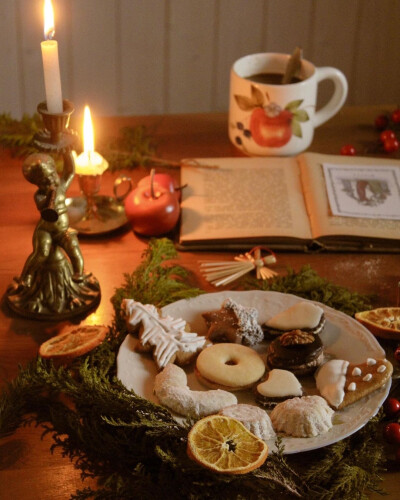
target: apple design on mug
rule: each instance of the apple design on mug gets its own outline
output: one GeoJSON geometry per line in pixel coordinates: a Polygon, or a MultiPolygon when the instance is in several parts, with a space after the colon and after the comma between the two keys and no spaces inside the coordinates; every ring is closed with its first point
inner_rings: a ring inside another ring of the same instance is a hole
{"type": "Polygon", "coordinates": [[[250,120],[250,128],[251,134],[254,140],[258,145],[268,147],[281,147],[288,143],[292,135],[292,129],[291,125],[294,114],[290,111],[282,108],[275,103],[271,103],[264,108],[260,107],[256,107],[252,112],[250,120]]]}
{"type": "Polygon", "coordinates": [[[300,108],[303,103],[303,99],[296,99],[284,105],[271,101],[267,92],[263,93],[256,85],[251,85],[250,96],[242,95],[234,95],[235,100],[240,110],[250,114],[249,117],[231,126],[236,129],[238,134],[235,139],[236,144],[246,151],[245,145],[245,141],[252,140],[258,145],[262,147],[268,147],[279,148],[286,145],[290,141],[293,136],[301,138],[302,134],[301,122],[306,122],[310,119],[306,110],[300,108]],[[248,127],[245,126],[248,120],[248,127]]]}

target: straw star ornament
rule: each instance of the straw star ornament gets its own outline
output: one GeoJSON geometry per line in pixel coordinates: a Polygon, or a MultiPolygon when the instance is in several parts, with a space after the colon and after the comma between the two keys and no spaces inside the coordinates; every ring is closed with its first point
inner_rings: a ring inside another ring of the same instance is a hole
{"type": "Polygon", "coordinates": [[[234,281],[244,275],[254,270],[256,271],[256,278],[266,280],[278,274],[266,266],[277,262],[276,256],[270,249],[263,247],[255,247],[250,251],[235,257],[233,262],[229,261],[211,262],[200,262],[200,272],[204,275],[205,279],[216,287],[226,285],[234,281]],[[266,251],[268,255],[262,256],[262,251],[266,251]]]}

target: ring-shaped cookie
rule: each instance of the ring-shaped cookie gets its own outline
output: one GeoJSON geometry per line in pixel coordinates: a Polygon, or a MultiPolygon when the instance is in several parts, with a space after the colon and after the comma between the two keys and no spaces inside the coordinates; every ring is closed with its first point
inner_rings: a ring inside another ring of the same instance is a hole
{"type": "Polygon", "coordinates": [[[233,391],[246,389],[250,387],[262,377],[265,370],[265,366],[264,362],[256,351],[244,345],[231,343],[221,343],[210,346],[204,349],[199,355],[196,362],[196,374],[201,382],[208,387],[216,388],[220,388],[233,391]]]}

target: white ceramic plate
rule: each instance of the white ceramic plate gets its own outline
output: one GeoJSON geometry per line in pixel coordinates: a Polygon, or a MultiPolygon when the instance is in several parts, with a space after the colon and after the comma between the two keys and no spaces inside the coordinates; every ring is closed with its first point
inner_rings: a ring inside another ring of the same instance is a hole
{"type": "MultiPolygon", "coordinates": [[[[163,312],[177,318],[182,318],[191,324],[191,330],[205,336],[206,326],[201,313],[219,309],[223,301],[229,297],[241,305],[256,307],[259,312],[259,322],[262,323],[279,312],[304,299],[292,295],[275,292],[252,291],[242,292],[224,291],[199,296],[188,300],[181,300],[163,308],[163,312]]],[[[344,314],[322,304],[318,304],[325,310],[326,324],[321,336],[327,357],[345,359],[352,363],[362,363],[369,357],[378,359],[385,357],[385,352],[371,333],[355,320],[344,314]]],[[[384,387],[345,409],[335,413],[333,427],[327,432],[316,437],[308,438],[283,437],[285,453],[290,454],[320,448],[336,442],[352,434],[365,425],[377,412],[389,392],[390,381],[384,387]]],[[[159,403],[153,392],[153,384],[157,369],[152,357],[135,352],[136,339],[129,334],[121,345],[117,359],[117,374],[122,383],[137,394],[154,402],[159,403]]],[[[208,390],[196,380],[192,366],[187,369],[189,387],[194,390],[208,390]]],[[[302,377],[301,381],[308,394],[317,394],[313,377],[302,377]]],[[[251,391],[235,393],[240,403],[256,404],[251,391]]],[[[264,343],[258,347],[259,354],[265,358],[267,344],[264,343]]],[[[268,443],[272,451],[275,447],[273,441],[268,443]]]]}

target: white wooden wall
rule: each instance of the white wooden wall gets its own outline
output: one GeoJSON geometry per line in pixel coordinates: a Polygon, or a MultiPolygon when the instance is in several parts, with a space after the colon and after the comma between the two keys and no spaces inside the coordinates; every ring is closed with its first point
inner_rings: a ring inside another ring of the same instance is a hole
{"type": "MultiPolygon", "coordinates": [[[[303,47],[304,56],[320,66],[335,66],[345,73],[349,82],[348,104],[377,104],[400,103],[400,0],[53,0],[56,20],[56,38],[59,43],[63,96],[73,101],[78,112],[87,102],[96,115],[136,115],[220,111],[228,110],[229,69],[236,59],[246,54],[264,51],[291,52],[297,44],[303,47]]],[[[43,35],[43,0],[0,0],[0,112],[9,112],[15,117],[34,112],[38,103],[44,99],[44,90],[40,46],[43,35]]]]}

